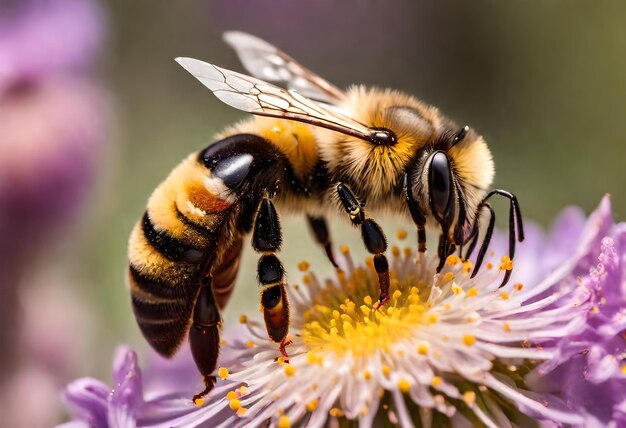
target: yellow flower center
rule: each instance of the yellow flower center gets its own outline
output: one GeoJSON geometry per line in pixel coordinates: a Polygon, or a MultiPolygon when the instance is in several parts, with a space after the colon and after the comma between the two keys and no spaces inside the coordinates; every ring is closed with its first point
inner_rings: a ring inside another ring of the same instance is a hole
{"type": "Polygon", "coordinates": [[[428,296],[430,285],[425,286],[422,280],[415,282],[413,277],[399,282],[391,271],[390,297],[389,302],[381,308],[375,308],[379,293],[378,279],[373,266],[368,266],[353,269],[350,279],[340,272],[337,277],[339,281],[330,283],[320,292],[313,296],[312,306],[303,313],[304,326],[301,331],[303,340],[314,354],[333,353],[338,356],[349,354],[358,357],[367,356],[377,352],[390,352],[393,348],[394,344],[414,335],[416,326],[437,323],[438,317],[429,310],[420,296],[428,296]]]}

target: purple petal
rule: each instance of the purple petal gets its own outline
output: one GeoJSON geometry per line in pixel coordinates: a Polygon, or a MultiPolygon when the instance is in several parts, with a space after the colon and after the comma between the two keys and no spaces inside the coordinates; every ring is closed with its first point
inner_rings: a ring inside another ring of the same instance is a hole
{"type": "Polygon", "coordinates": [[[64,398],[69,408],[74,414],[76,418],[86,422],[92,427],[97,428],[101,427],[106,428],[108,424],[108,419],[107,415],[108,411],[107,401],[110,391],[107,385],[97,379],[89,378],[81,378],[70,383],[67,387],[64,393],[64,398]]]}
{"type": "Polygon", "coordinates": [[[108,400],[109,412],[109,424],[113,427],[132,427],[136,425],[135,420],[138,413],[143,403],[143,392],[141,372],[138,365],[136,353],[126,347],[119,347],[114,358],[113,371],[113,388],[108,400]]]}

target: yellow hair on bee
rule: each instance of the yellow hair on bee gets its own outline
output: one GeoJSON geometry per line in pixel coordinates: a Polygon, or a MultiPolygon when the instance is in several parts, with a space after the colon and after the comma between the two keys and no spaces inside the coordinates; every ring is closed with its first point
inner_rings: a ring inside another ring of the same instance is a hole
{"type": "Polygon", "coordinates": [[[301,178],[311,173],[313,168],[319,159],[316,140],[310,125],[295,121],[278,118],[261,117],[257,116],[243,121],[235,125],[228,128],[217,136],[217,140],[240,133],[249,133],[258,135],[264,138],[276,146],[288,159],[294,170],[295,174],[301,178]]]}
{"type": "Polygon", "coordinates": [[[345,102],[340,106],[349,116],[371,128],[382,128],[394,130],[397,141],[393,146],[378,145],[353,137],[322,129],[315,129],[320,145],[320,155],[331,171],[341,171],[351,176],[353,182],[362,183],[362,193],[375,200],[382,197],[398,184],[397,180],[401,179],[402,172],[418,150],[426,144],[440,126],[440,117],[437,109],[422,102],[413,97],[395,90],[370,88],[355,86],[348,91],[345,102]]]}

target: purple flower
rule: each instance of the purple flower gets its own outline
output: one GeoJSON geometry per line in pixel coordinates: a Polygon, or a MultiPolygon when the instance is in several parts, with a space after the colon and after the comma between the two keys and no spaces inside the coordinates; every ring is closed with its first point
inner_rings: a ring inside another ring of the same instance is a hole
{"type": "Polygon", "coordinates": [[[584,315],[585,322],[580,330],[559,340],[555,358],[541,365],[529,379],[537,389],[544,391],[557,391],[572,409],[582,409],[586,419],[585,424],[592,426],[607,426],[612,423],[626,423],[626,262],[626,222],[614,225],[611,217],[610,200],[607,195],[590,220],[602,232],[580,244],[578,251],[581,255],[569,276],[561,280],[561,288],[570,287],[584,301],[587,309],[584,315]]]}
{"type": "MultiPolygon", "coordinates": [[[[267,339],[261,322],[243,317],[249,334],[226,334],[229,343],[222,348],[230,357],[219,362],[231,370],[227,380],[220,380],[203,407],[194,407],[189,397],[202,386],[187,350],[171,364],[159,359],[144,376],[143,399],[134,401],[137,426],[260,426],[268,421],[277,426],[305,423],[315,426],[355,419],[364,427],[390,422],[405,426],[417,423],[483,424],[493,426],[530,424],[532,419],[555,424],[581,425],[596,411],[597,401],[611,401],[611,415],[596,419],[604,423],[624,417],[623,366],[614,363],[625,354],[615,333],[623,330],[624,303],[620,251],[625,242],[620,226],[612,228],[609,202],[606,198],[586,222],[579,209],[566,209],[547,237],[529,223],[527,241],[520,246],[512,282],[499,290],[502,272],[498,268],[507,237],[499,233],[483,272],[470,279],[471,263],[451,256],[440,276],[435,274],[436,260],[432,257],[416,257],[412,248],[391,247],[392,298],[388,308],[373,312],[372,302],[378,288],[375,273],[371,268],[355,266],[346,250],[342,254],[345,274],[323,286],[310,271],[301,279],[305,285],[289,288],[292,310],[290,363],[281,361],[275,344],[267,339]],[[548,387],[547,378],[538,383],[536,373],[552,371],[549,376],[575,378],[559,389],[548,387]],[[605,285],[617,281],[619,292],[609,292],[605,285]],[[525,371],[538,366],[532,377],[524,378],[525,371]],[[602,262],[589,271],[593,258],[602,262]],[[602,385],[606,390],[593,390],[594,385],[602,385]],[[575,357],[588,348],[583,359],[575,357]],[[579,283],[575,277],[584,271],[579,283]],[[569,364],[566,373],[558,371],[569,364]]],[[[68,397],[78,418],[85,420],[85,408],[92,419],[109,417],[110,404],[97,406],[69,399],[99,385],[98,380],[78,381],[79,388],[68,388],[68,397]]]]}
{"type": "MultiPolygon", "coordinates": [[[[11,327],[0,330],[0,377],[0,409],[4,425],[13,427],[50,426],[60,415],[55,391],[63,383],[75,356],[72,352],[82,340],[66,328],[76,311],[65,308],[67,300],[57,305],[65,290],[55,289],[55,300],[41,302],[48,290],[29,281],[41,256],[50,250],[51,238],[74,219],[91,189],[108,136],[109,114],[108,96],[97,81],[89,75],[89,69],[95,60],[102,44],[104,33],[103,11],[95,0],[26,0],[1,4],[0,9],[0,237],[0,323],[11,327]],[[33,400],[41,404],[25,415],[18,404],[33,400]],[[32,305],[25,309],[21,307],[18,295],[32,305]],[[60,332],[53,331],[54,326],[63,326],[60,332]]],[[[46,287],[68,279],[47,278],[46,287]]]]}

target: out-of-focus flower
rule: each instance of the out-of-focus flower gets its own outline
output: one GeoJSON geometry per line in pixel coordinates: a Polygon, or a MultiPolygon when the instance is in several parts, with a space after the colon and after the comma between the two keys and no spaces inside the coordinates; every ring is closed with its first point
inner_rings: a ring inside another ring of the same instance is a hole
{"type": "Polygon", "coordinates": [[[0,237],[0,323],[7,328],[0,329],[0,385],[0,410],[5,425],[14,427],[49,426],[58,416],[58,406],[54,407],[54,387],[63,382],[68,373],[68,366],[75,362],[69,350],[77,346],[64,340],[79,342],[80,338],[50,330],[57,325],[67,327],[75,312],[60,305],[45,304],[38,299],[48,291],[44,288],[34,291],[33,273],[61,227],[69,224],[75,217],[93,183],[108,135],[109,107],[106,93],[89,73],[102,44],[104,33],[103,12],[96,0],[27,0],[4,3],[0,6],[0,237]],[[16,404],[30,399],[47,404],[25,416],[16,404]],[[58,349],[36,355],[30,351],[51,350],[52,336],[68,347],[63,355],[58,349]],[[45,306],[23,311],[21,302],[28,297],[29,308],[40,303],[45,306]]]}
{"type": "MultiPolygon", "coordinates": [[[[185,381],[179,382],[171,377],[166,393],[162,380],[157,387],[158,371],[144,376],[153,386],[144,388],[144,401],[136,411],[138,426],[277,426],[321,426],[358,421],[361,426],[375,426],[390,422],[405,426],[437,426],[448,423],[461,427],[482,424],[489,426],[532,425],[541,422],[582,425],[589,401],[571,402],[558,391],[540,390],[525,375],[562,358],[565,338],[580,335],[595,304],[588,294],[566,284],[599,245],[610,226],[605,214],[610,209],[606,200],[585,224],[578,210],[565,211],[547,241],[531,226],[527,242],[520,246],[513,279],[505,288],[497,288],[508,260],[501,260],[496,249],[476,278],[470,278],[472,263],[450,256],[442,273],[435,274],[435,257],[417,258],[413,249],[391,247],[392,297],[388,305],[376,311],[372,306],[378,294],[378,281],[372,266],[355,266],[347,249],[343,248],[343,273],[322,285],[311,271],[305,272],[301,285],[288,287],[292,305],[290,362],[282,360],[275,344],[268,339],[261,322],[242,316],[250,335],[234,334],[223,347],[230,360],[220,362],[231,370],[226,380],[220,380],[203,407],[195,407],[189,397],[201,387],[199,376],[191,387],[187,375],[196,369],[188,357],[185,381]],[[560,246],[551,239],[568,239],[569,246],[560,246]],[[561,256],[540,253],[558,248],[561,256]]],[[[87,386],[67,389],[68,399],[83,392],[87,386]]],[[[494,248],[506,245],[506,236],[497,237],[494,248]]],[[[81,412],[74,403],[75,414],[80,418],[81,412]]],[[[605,239],[603,254],[608,252],[605,239]]]]}
{"type": "Polygon", "coordinates": [[[584,326],[581,330],[560,340],[554,358],[538,367],[529,379],[537,389],[559,392],[569,407],[583,410],[586,426],[620,426],[626,423],[626,235],[626,223],[613,225],[609,198],[607,196],[591,219],[603,227],[603,233],[594,240],[588,241],[593,245],[582,245],[578,250],[585,255],[580,258],[571,275],[560,283],[561,287],[573,289],[579,295],[579,299],[588,301],[584,326]]]}

